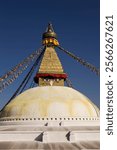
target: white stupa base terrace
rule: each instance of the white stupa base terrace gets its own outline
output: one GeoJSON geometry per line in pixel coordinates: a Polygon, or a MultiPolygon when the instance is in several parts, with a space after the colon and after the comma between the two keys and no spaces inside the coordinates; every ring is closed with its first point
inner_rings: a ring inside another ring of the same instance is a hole
{"type": "Polygon", "coordinates": [[[98,150],[100,146],[99,145],[99,119],[98,117],[88,118],[84,117],[80,118],[74,118],[68,117],[70,118],[61,117],[63,118],[4,118],[0,119],[0,149],[31,149],[52,150],[62,150],[60,149],[67,150],[98,150]]]}

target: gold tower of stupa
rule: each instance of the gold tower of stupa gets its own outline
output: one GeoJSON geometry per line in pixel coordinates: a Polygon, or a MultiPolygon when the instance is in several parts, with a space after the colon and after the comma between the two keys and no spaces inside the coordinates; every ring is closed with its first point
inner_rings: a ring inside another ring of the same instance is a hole
{"type": "Polygon", "coordinates": [[[46,32],[43,34],[42,39],[43,40],[42,42],[45,47],[45,52],[40,66],[39,71],[37,74],[35,78],[35,82],[40,84],[38,85],[41,86],[50,86],[48,85],[53,86],[51,85],[56,86],[64,86],[64,81],[67,77],[66,72],[65,74],[61,63],[58,57],[54,47],[59,45],[57,38],[57,36],[53,29],[52,24],[48,24],[48,26],[46,32]]]}

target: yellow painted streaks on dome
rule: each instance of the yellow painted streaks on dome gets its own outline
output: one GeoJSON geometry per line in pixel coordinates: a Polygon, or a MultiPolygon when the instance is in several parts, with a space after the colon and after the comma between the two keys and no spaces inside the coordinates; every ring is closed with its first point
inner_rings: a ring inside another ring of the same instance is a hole
{"type": "Polygon", "coordinates": [[[44,102],[46,101],[39,101],[40,108],[39,112],[40,110],[40,115],[44,117],[48,116],[47,115],[48,109],[50,102],[51,101],[44,102]]]}
{"type": "Polygon", "coordinates": [[[66,104],[69,110],[69,116],[74,116],[73,101],[74,100],[68,99],[70,100],[67,100],[66,104]]]}

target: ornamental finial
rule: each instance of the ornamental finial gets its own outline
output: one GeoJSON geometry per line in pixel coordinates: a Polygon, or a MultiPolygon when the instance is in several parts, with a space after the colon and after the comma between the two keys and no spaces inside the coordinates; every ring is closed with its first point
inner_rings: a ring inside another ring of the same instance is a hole
{"type": "Polygon", "coordinates": [[[46,27],[46,32],[43,33],[42,39],[43,41],[42,40],[43,45],[50,46],[57,46],[60,44],[58,42],[56,33],[55,33],[53,28],[52,23],[49,22],[47,28],[46,27]]]}

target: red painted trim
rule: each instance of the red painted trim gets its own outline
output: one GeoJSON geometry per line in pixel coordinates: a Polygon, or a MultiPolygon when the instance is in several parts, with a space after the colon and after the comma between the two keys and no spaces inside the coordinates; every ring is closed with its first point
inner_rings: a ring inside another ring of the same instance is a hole
{"type": "Polygon", "coordinates": [[[35,75],[37,76],[35,77],[48,77],[61,78],[67,78],[67,74],[58,74],[46,73],[39,73],[35,75]]]}
{"type": "Polygon", "coordinates": [[[55,78],[66,79],[68,77],[67,74],[63,73],[65,74],[60,74],[46,73],[37,73],[35,77],[34,76],[34,80],[37,84],[38,82],[38,80],[41,76],[42,78],[49,77],[55,78]]]}

